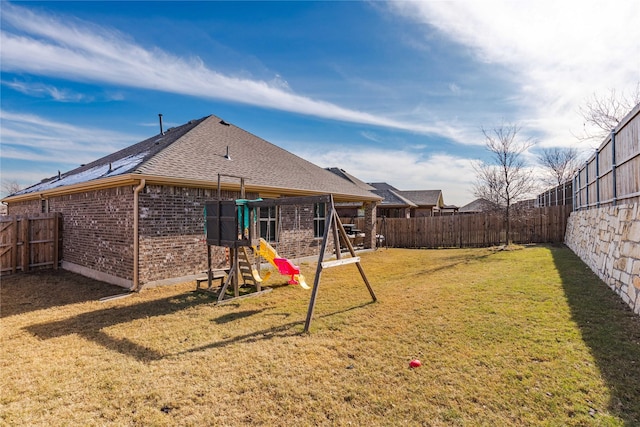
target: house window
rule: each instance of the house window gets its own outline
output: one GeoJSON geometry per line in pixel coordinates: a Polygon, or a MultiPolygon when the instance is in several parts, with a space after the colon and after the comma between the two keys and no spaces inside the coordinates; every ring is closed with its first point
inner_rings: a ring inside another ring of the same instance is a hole
{"type": "Polygon", "coordinates": [[[324,236],[325,229],[326,213],[326,208],[325,203],[314,203],[314,237],[319,238],[324,236]]]}
{"type": "Polygon", "coordinates": [[[264,239],[269,242],[276,241],[276,206],[271,207],[264,207],[260,208],[260,237],[264,239]]]}

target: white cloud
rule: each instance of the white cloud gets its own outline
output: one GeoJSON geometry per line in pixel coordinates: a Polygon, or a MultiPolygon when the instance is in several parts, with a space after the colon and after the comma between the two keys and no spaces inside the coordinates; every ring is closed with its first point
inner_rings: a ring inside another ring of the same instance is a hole
{"type": "Polygon", "coordinates": [[[270,82],[222,74],[210,68],[199,58],[184,58],[173,55],[156,48],[148,49],[136,44],[121,33],[70,19],[63,21],[51,16],[40,15],[26,9],[3,2],[2,20],[8,24],[0,34],[3,70],[53,76],[81,81],[97,82],[169,92],[205,98],[218,99],[276,109],[324,118],[405,130],[413,132],[439,135],[455,140],[458,135],[448,127],[406,122],[343,107],[327,102],[310,98],[293,92],[283,77],[276,75],[270,82]],[[10,33],[6,28],[19,30],[10,33]]]}
{"type": "Polygon", "coordinates": [[[626,0],[609,3],[591,0],[558,1],[552,0],[530,1],[483,0],[472,1],[389,2],[390,8],[405,17],[428,25],[430,29],[434,28],[454,41],[471,48],[476,58],[482,62],[501,64],[515,72],[520,88],[517,100],[528,114],[519,121],[525,126],[534,125],[546,133],[547,144],[563,146],[574,142],[571,132],[579,132],[582,128],[582,120],[576,110],[593,93],[604,93],[613,88],[623,91],[632,89],[640,79],[640,1],[626,0]]]}
{"type": "Polygon", "coordinates": [[[140,137],[107,130],[76,126],[64,123],[51,121],[35,115],[15,113],[0,109],[0,121],[2,125],[0,131],[2,142],[2,158],[31,161],[57,161],[62,163],[78,165],[92,161],[102,156],[118,150],[141,140],[140,137]]]}
{"type": "Polygon", "coordinates": [[[54,86],[40,83],[31,83],[15,80],[11,81],[2,81],[1,84],[29,96],[38,97],[49,97],[60,102],[72,102],[89,101],[92,99],[83,94],[77,93],[67,89],[60,89],[54,86]]]}
{"type": "Polygon", "coordinates": [[[358,178],[366,182],[386,182],[402,190],[429,190],[438,189],[442,190],[445,203],[461,206],[468,203],[474,199],[470,191],[475,178],[475,173],[471,165],[471,159],[457,157],[446,154],[436,154],[426,157],[415,152],[400,150],[395,147],[390,149],[371,149],[363,150],[355,148],[346,148],[334,151],[297,150],[296,154],[304,158],[313,159],[314,163],[323,167],[339,167],[358,178]]]}

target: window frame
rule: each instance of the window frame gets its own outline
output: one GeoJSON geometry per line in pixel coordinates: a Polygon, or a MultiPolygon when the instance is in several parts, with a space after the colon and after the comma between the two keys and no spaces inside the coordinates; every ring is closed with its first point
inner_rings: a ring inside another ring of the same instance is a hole
{"type": "Polygon", "coordinates": [[[326,225],[327,209],[327,205],[325,202],[313,203],[313,224],[314,238],[318,239],[324,237],[325,229],[326,225]],[[322,210],[322,212],[319,211],[322,210]]]}
{"type": "Polygon", "coordinates": [[[277,241],[277,220],[278,206],[271,206],[267,207],[260,207],[259,224],[259,234],[261,238],[268,242],[273,242],[277,241]],[[265,235],[263,235],[263,224],[266,224],[264,229],[265,231],[265,235]],[[263,212],[267,212],[267,216],[263,216],[263,212]]]}

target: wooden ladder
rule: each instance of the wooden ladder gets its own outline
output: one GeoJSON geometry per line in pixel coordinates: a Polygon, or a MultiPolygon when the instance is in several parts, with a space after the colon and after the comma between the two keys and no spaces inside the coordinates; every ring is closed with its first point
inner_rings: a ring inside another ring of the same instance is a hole
{"type": "Polygon", "coordinates": [[[255,279],[253,275],[253,271],[255,264],[254,258],[252,254],[247,247],[242,247],[239,249],[242,256],[239,257],[238,264],[239,277],[241,278],[244,285],[256,286],[257,291],[260,291],[261,284],[255,279]]]}

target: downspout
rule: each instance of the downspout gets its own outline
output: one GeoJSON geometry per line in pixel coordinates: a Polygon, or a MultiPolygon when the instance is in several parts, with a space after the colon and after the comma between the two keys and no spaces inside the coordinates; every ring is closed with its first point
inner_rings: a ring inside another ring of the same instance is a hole
{"type": "Polygon", "coordinates": [[[138,186],[134,190],[134,203],[133,212],[134,216],[133,227],[133,284],[130,291],[140,292],[139,275],[139,192],[145,187],[146,183],[145,179],[142,178],[138,186]]]}

